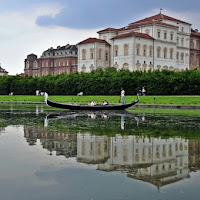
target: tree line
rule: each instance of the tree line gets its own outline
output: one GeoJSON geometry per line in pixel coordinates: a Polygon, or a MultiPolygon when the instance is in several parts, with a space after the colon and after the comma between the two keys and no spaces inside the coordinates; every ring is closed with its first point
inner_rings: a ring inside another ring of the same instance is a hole
{"type": "Polygon", "coordinates": [[[82,92],[86,95],[118,95],[122,86],[125,90],[127,95],[133,95],[137,94],[139,90],[144,86],[148,95],[200,95],[200,70],[187,70],[180,72],[164,70],[160,71],[149,71],[145,72],[137,71],[131,72],[127,70],[122,70],[118,71],[114,68],[110,67],[104,71],[100,69],[89,73],[77,73],[54,75],[48,74],[50,75],[39,77],[33,77],[27,76],[23,77],[18,75],[16,76],[0,76],[0,95],[7,95],[12,92],[16,95],[35,95],[36,90],[44,91],[52,95],[75,95],[80,92],[82,92]]]}

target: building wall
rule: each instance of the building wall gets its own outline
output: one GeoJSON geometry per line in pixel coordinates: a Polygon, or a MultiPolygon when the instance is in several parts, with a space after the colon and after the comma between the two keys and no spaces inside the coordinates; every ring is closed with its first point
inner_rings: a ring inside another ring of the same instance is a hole
{"type": "Polygon", "coordinates": [[[102,43],[94,42],[96,43],[92,43],[80,44],[78,46],[78,72],[90,72],[93,70],[97,70],[95,69],[100,68],[104,69],[109,66],[110,66],[110,46],[105,44],[106,43],[102,43]],[[101,59],[99,56],[99,52],[100,48],[102,50],[101,53],[101,59]],[[83,57],[83,51],[85,51],[85,60],[83,57]],[[106,57],[105,54],[108,53],[108,58],[106,61],[106,57]],[[92,52],[93,56],[91,56],[91,54],[92,52]]]}
{"type": "Polygon", "coordinates": [[[66,73],[77,72],[77,51],[76,49],[70,50],[67,49],[72,46],[69,45],[65,47],[58,47],[57,49],[53,49],[51,48],[46,51],[43,52],[42,56],[38,59],[36,55],[32,54],[28,55],[26,59],[25,60],[24,67],[25,75],[32,76],[44,76],[50,74],[55,75],[63,73],[66,73]]]}
{"type": "Polygon", "coordinates": [[[196,35],[191,34],[190,41],[190,69],[196,69],[194,68],[200,69],[200,35],[198,36],[194,36],[196,35]]]}

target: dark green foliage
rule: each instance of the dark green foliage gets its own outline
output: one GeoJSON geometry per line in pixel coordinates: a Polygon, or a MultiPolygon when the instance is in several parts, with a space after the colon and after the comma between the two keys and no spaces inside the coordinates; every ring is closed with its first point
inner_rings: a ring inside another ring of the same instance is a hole
{"type": "Polygon", "coordinates": [[[13,91],[15,95],[16,94],[23,95],[23,94],[30,95],[34,95],[36,90],[40,90],[48,92],[51,95],[75,95],[79,92],[83,92],[85,96],[86,95],[119,95],[122,86],[125,90],[127,95],[134,95],[144,86],[146,89],[148,95],[200,95],[200,70],[186,70],[182,72],[168,71],[169,70],[143,72],[139,71],[131,72],[126,70],[122,70],[117,72],[115,68],[109,67],[104,71],[99,69],[90,73],[76,73],[56,75],[56,76],[51,75],[40,77],[29,77],[11,76],[13,77],[6,76],[0,77],[0,94],[8,94],[13,91]]]}

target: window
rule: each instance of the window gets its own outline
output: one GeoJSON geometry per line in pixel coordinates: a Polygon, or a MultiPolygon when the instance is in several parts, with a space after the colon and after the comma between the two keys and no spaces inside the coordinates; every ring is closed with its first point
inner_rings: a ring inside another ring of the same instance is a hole
{"type": "Polygon", "coordinates": [[[153,47],[151,45],[149,48],[149,56],[152,57],[152,53],[153,47]]]}
{"type": "Polygon", "coordinates": [[[26,69],[30,68],[29,67],[29,61],[27,61],[26,64],[26,69]]]}
{"type": "Polygon", "coordinates": [[[94,57],[94,49],[92,47],[90,50],[90,59],[93,59],[94,57]]]}
{"type": "Polygon", "coordinates": [[[199,40],[197,40],[196,43],[196,49],[200,50],[199,49],[199,40]]]}
{"type": "Polygon", "coordinates": [[[167,39],[167,33],[165,31],[164,35],[164,39],[167,39]]]}
{"type": "Polygon", "coordinates": [[[101,61],[102,57],[101,59],[102,55],[101,57],[102,51],[103,50],[99,49],[99,58],[101,61]]]}
{"type": "Polygon", "coordinates": [[[173,48],[171,48],[170,51],[170,59],[173,59],[173,48]]]}
{"type": "Polygon", "coordinates": [[[179,61],[179,52],[177,52],[176,57],[177,57],[177,61],[179,61]]]}
{"type": "Polygon", "coordinates": [[[181,62],[184,62],[184,53],[181,53],[181,62]]]}
{"type": "Polygon", "coordinates": [[[143,48],[143,56],[146,56],[146,53],[147,45],[144,45],[143,48]]]}
{"type": "Polygon", "coordinates": [[[146,56],[146,49],[144,49],[143,52],[143,56],[146,56]]]}
{"type": "Polygon", "coordinates": [[[160,58],[160,47],[158,47],[157,50],[157,57],[160,58]]]}
{"type": "Polygon", "coordinates": [[[106,52],[105,55],[105,60],[108,61],[108,52],[106,52]]]}
{"type": "Polygon", "coordinates": [[[184,27],[182,27],[181,30],[181,32],[184,32],[184,27]]]}
{"type": "Polygon", "coordinates": [[[167,56],[167,48],[164,48],[164,57],[166,60],[167,56]]]}
{"type": "Polygon", "coordinates": [[[172,41],[173,39],[173,33],[171,33],[170,38],[172,41]]]}
{"type": "Polygon", "coordinates": [[[33,66],[33,68],[37,68],[38,66],[38,64],[36,60],[35,59],[33,66]]]}
{"type": "Polygon", "coordinates": [[[128,54],[128,44],[124,44],[124,56],[127,56],[128,54]]]}
{"type": "Polygon", "coordinates": [[[115,56],[118,56],[118,49],[119,49],[118,45],[115,45],[114,48],[115,56]]]}
{"type": "Polygon", "coordinates": [[[140,53],[140,44],[137,44],[136,47],[136,53],[139,57],[140,53]]]}
{"type": "Polygon", "coordinates": [[[193,49],[194,49],[194,43],[192,39],[190,42],[190,48],[193,49]]]}
{"type": "Polygon", "coordinates": [[[196,60],[196,64],[198,67],[199,63],[199,57],[197,55],[196,60]]]}
{"type": "Polygon", "coordinates": [[[84,48],[82,51],[82,60],[85,60],[86,58],[86,50],[84,48]]]}
{"type": "Polygon", "coordinates": [[[140,52],[138,48],[137,51],[137,55],[140,55],[140,52]]]}
{"type": "Polygon", "coordinates": [[[160,31],[157,32],[157,37],[160,38],[160,31]]]}
{"type": "Polygon", "coordinates": [[[184,38],[181,38],[181,46],[184,46],[184,38]]]}
{"type": "Polygon", "coordinates": [[[93,59],[93,52],[91,52],[91,59],[93,59]]]}

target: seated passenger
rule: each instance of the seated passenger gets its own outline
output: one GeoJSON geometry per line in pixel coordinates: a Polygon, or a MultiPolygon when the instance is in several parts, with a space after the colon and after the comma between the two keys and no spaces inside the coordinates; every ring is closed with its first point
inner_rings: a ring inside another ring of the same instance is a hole
{"type": "Polygon", "coordinates": [[[109,104],[107,100],[106,100],[102,102],[102,105],[108,105],[109,104]]]}
{"type": "Polygon", "coordinates": [[[93,100],[90,104],[91,106],[95,106],[96,104],[97,103],[93,100]]]}

